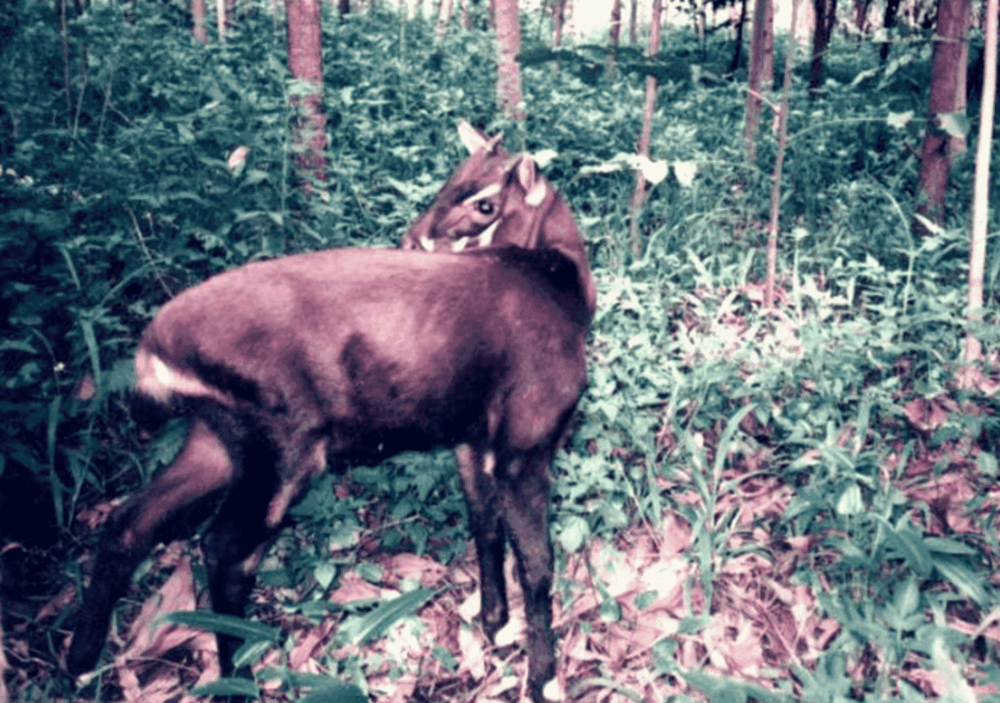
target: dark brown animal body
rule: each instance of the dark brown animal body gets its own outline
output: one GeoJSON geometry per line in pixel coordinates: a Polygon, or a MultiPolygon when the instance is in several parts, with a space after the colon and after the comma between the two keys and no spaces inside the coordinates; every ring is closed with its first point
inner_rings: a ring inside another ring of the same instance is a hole
{"type": "MultiPolygon", "coordinates": [[[[586,382],[584,338],[592,311],[590,269],[554,248],[487,248],[459,256],[424,256],[398,251],[357,249],[318,252],[251,264],[216,276],[166,304],[144,334],[136,358],[137,395],[157,405],[184,409],[194,417],[187,442],[175,461],[111,517],[102,537],[67,662],[70,673],[86,672],[97,663],[115,601],[125,593],[132,572],[156,542],[187,536],[182,530],[221,504],[203,541],[214,610],[242,616],[253,582],[257,558],[310,478],[324,470],[327,456],[372,463],[402,450],[454,446],[480,560],[484,625],[491,638],[508,619],[502,566],[505,542],[512,544],[525,597],[530,696],[537,702],[556,669],[551,621],[552,552],[548,537],[548,468],[586,382]]],[[[523,160],[503,174],[506,204],[495,230],[513,239],[505,218],[514,214],[539,182],[548,197],[552,189],[523,160]]],[[[231,657],[240,641],[219,635],[223,671],[231,671],[231,657]]],[[[431,225],[422,236],[441,234],[431,225]]]]}

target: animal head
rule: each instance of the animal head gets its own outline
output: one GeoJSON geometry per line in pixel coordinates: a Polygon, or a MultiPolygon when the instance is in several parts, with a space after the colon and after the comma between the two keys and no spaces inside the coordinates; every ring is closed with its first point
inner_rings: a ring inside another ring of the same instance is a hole
{"type": "Polygon", "coordinates": [[[458,253],[481,249],[514,246],[526,249],[551,249],[559,252],[576,266],[582,294],[591,315],[596,307],[596,289],[588,263],[586,247],[565,201],[538,171],[534,159],[528,154],[509,155],[500,145],[500,135],[488,139],[464,121],[459,127],[459,134],[470,155],[439,192],[430,208],[412,225],[399,244],[403,249],[458,253]]]}

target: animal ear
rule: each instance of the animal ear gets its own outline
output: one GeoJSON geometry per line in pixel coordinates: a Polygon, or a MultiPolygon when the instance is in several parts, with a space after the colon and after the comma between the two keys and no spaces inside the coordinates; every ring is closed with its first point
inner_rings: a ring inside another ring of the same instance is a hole
{"type": "Polygon", "coordinates": [[[540,240],[540,232],[546,214],[541,207],[550,190],[547,181],[537,172],[535,163],[532,157],[526,154],[518,154],[505,161],[503,169],[507,176],[508,187],[513,189],[507,199],[500,221],[499,229],[494,237],[494,241],[534,250],[540,246],[548,247],[549,243],[540,240]]]}
{"type": "Polygon", "coordinates": [[[544,200],[548,192],[546,180],[538,177],[534,160],[530,155],[520,155],[520,160],[517,167],[517,178],[526,195],[524,201],[529,207],[539,207],[544,200]]]}
{"type": "Polygon", "coordinates": [[[458,126],[458,130],[461,141],[470,154],[474,154],[477,150],[484,149],[491,150],[490,145],[490,141],[480,132],[473,127],[466,121],[462,120],[458,126]]]}
{"type": "Polygon", "coordinates": [[[485,135],[470,125],[467,121],[464,120],[459,123],[458,129],[459,135],[462,142],[470,154],[474,154],[480,150],[484,150],[485,154],[490,155],[494,153],[502,141],[503,137],[502,133],[498,133],[491,138],[487,139],[485,135]]]}

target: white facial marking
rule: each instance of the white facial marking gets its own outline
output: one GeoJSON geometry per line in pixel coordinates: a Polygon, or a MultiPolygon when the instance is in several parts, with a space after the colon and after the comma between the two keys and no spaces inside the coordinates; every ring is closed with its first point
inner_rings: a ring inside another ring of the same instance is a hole
{"type": "Polygon", "coordinates": [[[429,237],[424,236],[419,241],[421,246],[425,251],[430,252],[434,252],[434,244],[433,240],[429,237]]]}
{"type": "Polygon", "coordinates": [[[464,250],[469,242],[470,238],[468,237],[464,237],[460,239],[453,242],[452,247],[452,251],[455,253],[459,253],[464,250]]]}
{"type": "Polygon", "coordinates": [[[497,220],[483,231],[477,238],[478,246],[482,248],[488,247],[491,245],[494,234],[501,221],[497,220]]]}
{"type": "Polygon", "coordinates": [[[494,183],[485,187],[476,193],[468,197],[462,201],[461,205],[466,206],[476,202],[493,196],[499,193],[503,187],[498,183],[494,183]]]}

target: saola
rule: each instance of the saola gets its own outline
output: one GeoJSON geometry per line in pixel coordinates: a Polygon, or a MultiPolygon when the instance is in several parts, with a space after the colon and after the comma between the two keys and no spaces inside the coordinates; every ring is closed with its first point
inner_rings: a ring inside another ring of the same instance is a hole
{"type": "Polygon", "coordinates": [[[533,159],[525,155],[510,156],[500,145],[500,134],[489,139],[463,121],[459,127],[459,135],[471,156],[441,189],[431,207],[412,225],[399,243],[402,249],[460,253],[481,248],[515,246],[531,250],[548,249],[558,252],[571,261],[576,268],[580,288],[591,316],[596,309],[596,287],[589,267],[586,247],[566,203],[544,178],[536,173],[533,159]]]}
{"type": "MultiPolygon", "coordinates": [[[[67,661],[69,672],[79,674],[96,665],[116,600],[125,593],[131,573],[157,542],[187,536],[186,527],[216,512],[203,540],[212,604],[217,612],[243,616],[258,558],[311,478],[325,470],[327,457],[373,463],[402,450],[452,446],[455,451],[480,562],[484,627],[492,638],[508,616],[502,566],[506,540],[512,544],[525,597],[530,696],[538,703],[556,668],[551,623],[552,551],[548,536],[549,466],[586,382],[584,338],[593,310],[593,284],[581,240],[566,206],[536,172],[531,157],[499,157],[495,145],[479,147],[441,191],[431,209],[405,236],[403,241],[454,240],[451,212],[468,206],[484,179],[500,186],[498,214],[479,226],[463,225],[464,236],[481,237],[490,227],[494,242],[459,256],[424,256],[402,251],[363,249],[316,252],[246,265],[212,278],[167,302],[144,333],[136,355],[136,395],[146,403],[189,413],[193,421],[185,444],[173,463],[114,513],[103,531],[67,661]],[[456,205],[454,193],[476,188],[456,205]],[[546,238],[556,223],[558,239],[546,238]]],[[[219,635],[221,666],[229,673],[239,640],[219,635]]]]}

